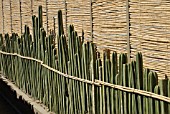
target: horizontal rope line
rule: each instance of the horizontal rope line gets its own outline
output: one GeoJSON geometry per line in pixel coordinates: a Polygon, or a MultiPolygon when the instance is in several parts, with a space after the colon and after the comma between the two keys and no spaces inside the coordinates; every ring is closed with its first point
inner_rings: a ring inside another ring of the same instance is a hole
{"type": "Polygon", "coordinates": [[[95,82],[97,82],[103,85],[117,89],[128,92],[133,93],[135,93],[145,96],[158,99],[162,101],[164,101],[170,103],[170,98],[165,96],[160,95],[150,92],[142,90],[132,88],[119,85],[113,84],[112,84],[98,80],[95,80],[95,82]]]}
{"type": "Polygon", "coordinates": [[[3,54],[8,55],[17,56],[21,58],[35,61],[39,63],[44,67],[64,77],[79,81],[90,84],[98,86],[104,85],[109,87],[117,89],[123,91],[127,92],[134,93],[149,97],[161,100],[162,101],[164,101],[170,103],[170,98],[165,96],[156,94],[151,92],[146,91],[132,88],[119,85],[113,84],[106,82],[95,79],[95,81],[93,82],[89,80],[76,77],[77,76],[73,76],[66,74],[63,73],[45,64],[43,64],[43,61],[30,57],[23,56],[16,53],[10,53],[4,52],[0,50],[0,53],[3,54]]]}
{"type": "Polygon", "coordinates": [[[79,81],[90,84],[95,84],[93,85],[101,86],[99,83],[93,82],[89,80],[76,77],[77,76],[73,76],[66,74],[65,74],[49,66],[45,64],[43,64],[43,61],[30,57],[23,56],[19,54],[15,53],[10,53],[4,52],[0,50],[0,53],[3,54],[8,55],[17,56],[21,58],[35,61],[39,63],[44,67],[58,74],[67,78],[68,78],[79,81]]]}

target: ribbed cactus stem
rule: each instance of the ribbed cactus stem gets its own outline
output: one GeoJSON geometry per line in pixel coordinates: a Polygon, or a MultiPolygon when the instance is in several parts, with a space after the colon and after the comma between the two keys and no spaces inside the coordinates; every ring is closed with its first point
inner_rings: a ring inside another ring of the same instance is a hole
{"type": "Polygon", "coordinates": [[[111,83],[115,84],[115,79],[116,75],[118,72],[118,65],[117,61],[118,63],[117,58],[117,53],[115,52],[112,53],[111,66],[111,83]]]}
{"type": "MultiPolygon", "coordinates": [[[[130,65],[130,79],[129,86],[133,88],[136,88],[136,61],[132,61],[130,65]]],[[[136,94],[132,94],[132,98],[131,96],[132,100],[132,104],[130,105],[132,106],[131,110],[132,108],[131,112],[132,114],[136,114],[138,112],[137,105],[137,98],[136,100],[137,96],[136,94]]],[[[131,102],[130,100],[129,102],[131,102]]]]}
{"type": "MultiPolygon", "coordinates": [[[[167,93],[168,91],[168,97],[170,97],[170,80],[168,80],[168,86],[167,89],[168,87],[167,93]]],[[[168,103],[168,113],[170,113],[170,103],[168,103]]]]}
{"type": "MultiPolygon", "coordinates": [[[[139,51],[139,53],[137,53],[136,58],[136,76],[137,80],[136,78],[137,83],[136,87],[138,88],[136,89],[144,89],[142,88],[143,86],[143,62],[142,55],[139,51]]],[[[137,97],[138,101],[137,99],[138,105],[137,104],[138,108],[138,112],[139,114],[143,114],[143,109],[142,111],[143,107],[143,102],[141,101],[143,101],[141,96],[139,96],[137,97]]]]}
{"type": "Polygon", "coordinates": [[[43,13],[41,4],[38,9],[38,30],[40,34],[40,30],[43,26],[43,16],[42,12],[43,13]]]}
{"type": "MultiPolygon", "coordinates": [[[[145,91],[149,91],[148,78],[148,77],[150,70],[146,68],[145,70],[144,68],[143,79],[143,88],[145,91]]],[[[148,98],[144,96],[143,101],[144,105],[143,106],[143,111],[145,114],[149,114],[149,107],[147,106],[149,106],[148,102],[148,98]]]]}
{"type": "Polygon", "coordinates": [[[125,53],[119,55],[119,71],[120,81],[119,79],[120,83],[119,81],[120,85],[122,85],[123,80],[122,82],[123,76],[123,64],[126,64],[127,62],[127,54],[123,54],[125,53]]]}
{"type": "MultiPolygon", "coordinates": [[[[161,112],[160,101],[158,100],[154,100],[155,102],[155,114],[160,114],[161,112]]],[[[157,84],[154,89],[154,93],[159,94],[160,94],[160,88],[157,84]]],[[[152,105],[153,107],[153,104],[152,105]]]]}
{"type": "MultiPolygon", "coordinates": [[[[107,101],[106,99],[107,106],[107,110],[106,108],[107,112],[105,113],[110,114],[111,114],[110,104],[111,106],[110,97],[110,88],[108,87],[106,87],[106,97],[107,101]]],[[[110,82],[111,80],[110,81],[110,76],[111,70],[110,72],[111,67],[110,69],[111,65],[111,63],[109,59],[106,59],[106,64],[105,62],[106,66],[106,78],[105,76],[106,82],[110,82]]]]}
{"type": "MultiPolygon", "coordinates": [[[[129,79],[127,78],[129,78],[128,71],[128,65],[127,64],[123,64],[123,86],[126,86],[127,88],[129,79]]],[[[123,92],[123,101],[122,99],[123,106],[124,108],[123,107],[123,112],[124,114],[128,114],[128,94],[125,92],[123,92]]]]}
{"type": "MultiPolygon", "coordinates": [[[[115,96],[116,94],[115,101],[115,110],[116,108],[115,112],[117,112],[114,114],[120,114],[121,112],[119,109],[120,105],[121,107],[120,97],[119,90],[115,90],[115,96]]],[[[119,81],[120,77],[118,73],[115,78],[115,84],[119,85],[119,81]]]]}
{"type": "MultiPolygon", "coordinates": [[[[150,72],[148,76],[148,88],[150,92],[154,92],[154,89],[158,82],[157,78],[157,74],[153,72],[150,72]]],[[[154,100],[151,98],[149,98],[149,102],[148,100],[149,104],[148,103],[149,108],[149,114],[154,114],[155,112],[154,108],[155,110],[154,104],[155,106],[154,100]]]]}
{"type": "MultiPolygon", "coordinates": [[[[165,79],[159,80],[159,84],[158,84],[160,88],[160,94],[164,96],[167,96],[167,91],[168,79],[166,76],[165,79]]],[[[161,107],[161,114],[167,114],[168,112],[167,108],[168,109],[167,103],[166,103],[162,101],[160,101],[161,107]]]]}
{"type": "Polygon", "coordinates": [[[62,15],[62,11],[60,9],[58,12],[58,35],[59,37],[64,34],[63,22],[62,15]]]}
{"type": "Polygon", "coordinates": [[[3,37],[1,33],[0,36],[0,50],[3,44],[3,37]]]}

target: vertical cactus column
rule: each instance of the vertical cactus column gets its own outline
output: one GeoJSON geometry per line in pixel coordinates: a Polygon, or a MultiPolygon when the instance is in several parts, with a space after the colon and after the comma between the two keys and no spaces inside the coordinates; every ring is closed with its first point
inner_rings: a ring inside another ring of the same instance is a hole
{"type": "MultiPolygon", "coordinates": [[[[100,97],[100,114],[105,114],[105,112],[103,110],[103,97],[102,93],[103,95],[102,90],[102,85],[99,89],[100,97]]],[[[99,80],[102,81],[102,66],[100,66],[99,69],[99,80]]]]}
{"type": "MultiPolygon", "coordinates": [[[[155,101],[154,105],[155,103],[155,114],[161,114],[161,110],[160,101],[158,100],[153,100],[155,101]]],[[[154,93],[159,94],[160,94],[160,88],[157,84],[154,89],[154,93]]],[[[148,106],[149,106],[149,105],[148,104],[148,106]]]]}
{"type": "MultiPolygon", "coordinates": [[[[149,91],[149,87],[148,83],[149,85],[148,81],[148,77],[150,70],[146,68],[145,70],[144,68],[143,81],[143,88],[145,91],[149,91]]],[[[148,103],[148,98],[144,96],[143,99],[143,105],[144,103],[143,107],[143,111],[145,114],[149,114],[149,103],[148,105],[149,101],[148,103]]]]}
{"type": "MultiPolygon", "coordinates": [[[[136,85],[137,83],[136,87],[137,89],[141,89],[142,91],[143,87],[143,61],[142,54],[141,53],[137,53],[136,58],[136,85]]],[[[142,98],[143,100],[142,96],[139,96],[138,94],[137,99],[138,113],[139,114],[143,114],[143,103],[142,100],[143,102],[142,98]]]]}
{"type": "MultiPolygon", "coordinates": [[[[105,114],[106,113],[110,113],[110,112],[109,101],[108,103],[109,99],[109,88],[104,86],[103,84],[102,86],[102,90],[103,104],[103,113],[105,114]],[[107,91],[107,96],[106,94],[107,91]]],[[[102,81],[106,82],[107,80],[108,82],[108,76],[107,72],[109,72],[105,70],[107,70],[107,63],[106,65],[107,58],[109,61],[110,57],[110,50],[104,50],[103,53],[103,65],[102,63],[103,66],[102,71],[103,69],[102,74],[102,81]]]]}
{"type": "MultiPolygon", "coordinates": [[[[129,65],[129,74],[128,72],[129,76],[129,87],[134,88],[136,88],[136,61],[132,61],[129,65]]],[[[129,95],[128,100],[129,106],[128,104],[129,108],[129,114],[136,114],[137,112],[137,107],[136,103],[137,101],[136,96],[133,92],[131,95],[131,93],[127,94],[129,95]]]]}
{"type": "MultiPolygon", "coordinates": [[[[166,76],[165,79],[160,80],[158,86],[159,84],[160,90],[160,94],[164,96],[167,96],[167,91],[168,79],[166,76]]],[[[168,112],[167,108],[168,109],[167,103],[163,101],[160,102],[161,108],[161,114],[167,114],[168,112]]]]}
{"type": "Polygon", "coordinates": [[[2,34],[0,34],[0,48],[2,51],[2,48],[4,40],[2,34]]]}
{"type": "MultiPolygon", "coordinates": [[[[111,71],[110,68],[111,70],[111,65],[110,58],[106,57],[106,64],[105,62],[106,66],[106,77],[105,75],[106,82],[110,82],[111,80],[110,79],[111,75],[111,71]]],[[[111,109],[110,105],[111,107],[110,96],[110,88],[108,87],[106,87],[106,100],[107,106],[106,104],[107,108],[106,111],[107,109],[107,114],[111,114],[111,110],[110,107],[111,109]]],[[[110,57],[110,56],[109,55],[109,57],[110,57]]]]}
{"type": "MultiPolygon", "coordinates": [[[[167,93],[168,91],[168,97],[170,97],[170,80],[168,80],[168,85],[167,90],[168,88],[167,93]]],[[[170,103],[168,103],[168,113],[170,113],[170,103]]]]}
{"type": "MultiPolygon", "coordinates": [[[[150,72],[148,76],[148,89],[150,92],[154,92],[154,90],[155,86],[158,84],[157,80],[158,82],[157,78],[158,80],[157,75],[155,72],[150,72]]],[[[155,103],[153,99],[154,98],[148,98],[148,104],[149,110],[149,114],[154,114],[155,112],[155,103]]]]}
{"type": "MultiPolygon", "coordinates": [[[[82,70],[83,74],[83,78],[86,79],[87,79],[88,71],[87,64],[88,66],[87,61],[87,44],[85,43],[83,43],[82,48],[82,63],[83,69],[82,70]]],[[[84,109],[85,107],[84,113],[87,112],[89,112],[88,108],[89,104],[88,97],[89,99],[88,90],[88,85],[86,84],[84,84],[85,92],[85,105],[84,109]]]]}
{"type": "MultiPolygon", "coordinates": [[[[119,80],[118,84],[123,85],[123,78],[124,80],[123,74],[124,70],[123,72],[123,64],[126,64],[127,62],[127,54],[122,53],[122,54],[119,55],[119,80]]],[[[119,97],[120,95],[119,100],[119,110],[118,108],[119,112],[119,113],[123,113],[124,111],[123,106],[124,108],[124,103],[123,105],[124,101],[123,103],[124,99],[123,92],[121,91],[119,91],[119,97]]]]}
{"type": "Polygon", "coordinates": [[[63,22],[62,15],[62,11],[60,9],[58,12],[58,35],[59,37],[64,34],[63,22]]]}
{"type": "MultiPolygon", "coordinates": [[[[102,99],[100,93],[100,91],[101,87],[96,87],[95,90],[96,95],[95,100],[96,105],[95,106],[96,113],[98,114],[102,113],[101,105],[101,101],[102,99]]],[[[102,64],[101,59],[99,58],[97,58],[96,63],[96,74],[95,79],[97,79],[101,80],[101,75],[100,68],[102,64]]]]}
{"type": "MultiPolygon", "coordinates": [[[[2,50],[3,46],[3,37],[1,33],[0,35],[0,50],[2,50]]],[[[0,70],[2,73],[3,69],[2,64],[3,58],[1,54],[0,55],[0,70]]]]}
{"type": "MultiPolygon", "coordinates": [[[[111,70],[110,83],[115,84],[116,76],[118,72],[117,56],[117,53],[115,52],[112,53],[111,66],[111,70]]],[[[111,88],[110,92],[111,96],[110,100],[111,98],[110,103],[111,101],[111,114],[115,114],[116,113],[115,109],[116,111],[116,104],[115,100],[117,96],[116,97],[115,90],[116,89],[111,88]]]]}
{"type": "MultiPolygon", "coordinates": [[[[128,70],[128,66],[129,65],[125,64],[123,66],[123,86],[126,86],[127,88],[129,79],[128,70]]],[[[128,103],[128,93],[127,92],[123,92],[123,98],[122,102],[123,106],[123,112],[124,114],[128,114],[128,108],[129,110],[128,106],[129,108],[128,103]]]]}
{"type": "Polygon", "coordinates": [[[43,16],[42,18],[43,14],[42,16],[43,10],[42,12],[42,7],[41,4],[38,8],[38,38],[40,38],[40,31],[42,30],[40,30],[43,26],[43,16]]]}
{"type": "MultiPolygon", "coordinates": [[[[121,106],[120,101],[119,103],[120,97],[119,91],[120,92],[119,90],[115,90],[115,94],[116,96],[115,101],[115,105],[116,111],[115,109],[116,114],[121,114],[119,107],[121,106]]],[[[115,78],[115,84],[118,85],[119,85],[119,74],[117,74],[115,78]]]]}

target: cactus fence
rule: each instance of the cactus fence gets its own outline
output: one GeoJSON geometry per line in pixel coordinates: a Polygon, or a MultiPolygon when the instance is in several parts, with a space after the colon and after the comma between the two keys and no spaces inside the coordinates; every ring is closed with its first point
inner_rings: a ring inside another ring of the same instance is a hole
{"type": "Polygon", "coordinates": [[[39,6],[39,10],[38,17],[34,16],[32,17],[33,27],[33,37],[30,33],[29,27],[25,25],[25,31],[20,38],[18,34],[14,33],[10,36],[10,34],[0,35],[0,70],[21,89],[26,93],[30,94],[34,98],[39,100],[52,110],[58,114],[170,114],[170,80],[166,77],[163,79],[158,81],[157,73],[149,69],[143,67],[143,59],[141,53],[137,53],[136,58],[137,59],[127,64],[127,54],[123,53],[118,56],[116,52],[110,52],[110,50],[104,50],[102,61],[96,46],[93,42],[85,42],[83,34],[79,37],[72,24],[68,28],[68,38],[64,34],[62,15],[62,11],[58,11],[58,34],[56,39],[53,34],[47,35],[45,30],[43,29],[42,14],[42,6],[39,6]],[[55,42],[57,42],[57,49],[55,46],[55,42]]]}
{"type": "Polygon", "coordinates": [[[63,26],[65,27],[64,31],[66,32],[69,25],[73,24],[79,34],[81,34],[82,28],[85,33],[85,39],[90,40],[92,35],[93,41],[98,45],[98,49],[101,53],[104,48],[108,48],[119,53],[130,52],[131,58],[135,57],[136,52],[140,51],[143,55],[144,66],[149,68],[155,71],[159,74],[159,78],[163,78],[165,74],[170,77],[170,44],[170,19],[169,21],[170,15],[170,2],[167,0],[144,0],[146,1],[138,0],[0,0],[0,33],[10,33],[15,32],[21,35],[24,31],[24,25],[28,25],[32,34],[32,22],[29,17],[33,15],[37,14],[37,6],[42,4],[43,8],[43,22],[44,28],[49,35],[51,29],[57,29],[57,11],[62,9],[63,15],[63,26]]]}

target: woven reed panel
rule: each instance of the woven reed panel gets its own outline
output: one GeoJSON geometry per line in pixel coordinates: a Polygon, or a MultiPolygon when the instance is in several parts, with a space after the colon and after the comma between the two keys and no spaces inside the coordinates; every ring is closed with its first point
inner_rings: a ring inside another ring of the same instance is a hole
{"type": "Polygon", "coordinates": [[[19,0],[11,0],[11,4],[12,16],[12,25],[13,29],[12,32],[18,33],[20,36],[21,30],[21,25],[20,12],[20,4],[19,0]]]}
{"type": "Polygon", "coordinates": [[[4,32],[7,33],[11,33],[11,21],[10,8],[10,0],[3,0],[3,4],[4,18],[4,32]]]}
{"type": "Polygon", "coordinates": [[[67,23],[68,25],[73,24],[75,28],[76,31],[78,32],[79,36],[82,34],[82,28],[84,31],[86,40],[89,40],[91,37],[90,19],[90,0],[67,0],[67,21],[68,19],[67,23]]]}
{"type": "Polygon", "coordinates": [[[62,10],[63,18],[63,23],[64,29],[66,27],[65,18],[65,4],[64,0],[47,0],[48,14],[48,26],[49,30],[48,28],[49,32],[50,30],[54,30],[55,29],[56,34],[58,30],[58,15],[57,17],[58,13],[58,10],[62,10]],[[55,25],[54,22],[54,16],[55,18],[55,25]]]}
{"type": "Polygon", "coordinates": [[[99,49],[103,50],[104,48],[108,48],[114,51],[116,51],[120,53],[122,52],[126,52],[127,44],[127,34],[126,25],[127,27],[126,20],[126,1],[124,0],[95,0],[95,2],[93,2],[93,28],[94,42],[98,45],[99,49]]]}
{"type": "Polygon", "coordinates": [[[32,14],[31,9],[32,5],[31,4],[31,0],[27,1],[29,0],[21,0],[21,8],[22,22],[22,32],[24,32],[24,26],[26,25],[30,27],[30,30],[32,30],[32,16],[31,18],[32,14]]]}
{"type": "Polygon", "coordinates": [[[130,24],[131,22],[130,30],[131,36],[130,38],[132,51],[132,57],[138,51],[142,52],[144,56],[144,66],[152,69],[157,71],[161,79],[166,73],[169,77],[170,75],[170,19],[169,21],[170,15],[170,1],[164,0],[144,0],[146,1],[138,0],[130,0],[130,24]]]}
{"type": "Polygon", "coordinates": [[[43,26],[46,31],[47,31],[47,11],[46,13],[47,9],[46,4],[46,0],[33,0],[32,5],[33,3],[32,11],[33,9],[33,15],[36,15],[38,18],[38,8],[40,4],[42,6],[43,14],[43,26]]]}
{"type": "Polygon", "coordinates": [[[3,20],[2,7],[2,0],[0,0],[0,33],[3,33],[3,20]]]}

